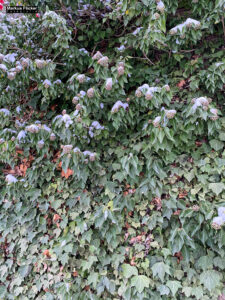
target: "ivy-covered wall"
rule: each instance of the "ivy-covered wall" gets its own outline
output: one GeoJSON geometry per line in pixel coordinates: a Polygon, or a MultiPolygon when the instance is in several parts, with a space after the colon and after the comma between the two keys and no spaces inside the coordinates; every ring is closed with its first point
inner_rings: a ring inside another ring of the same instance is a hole
{"type": "MultiPolygon", "coordinates": [[[[225,0],[160,1],[146,0],[21,1],[21,5],[38,5],[38,15],[7,15],[4,10],[7,3],[2,0],[0,5],[0,299],[39,300],[121,300],[218,300],[225,300],[225,179],[225,120],[224,113],[225,57],[224,53],[225,28],[224,24],[225,0]]],[[[17,5],[17,1],[10,1],[10,5],[17,5]]]]}

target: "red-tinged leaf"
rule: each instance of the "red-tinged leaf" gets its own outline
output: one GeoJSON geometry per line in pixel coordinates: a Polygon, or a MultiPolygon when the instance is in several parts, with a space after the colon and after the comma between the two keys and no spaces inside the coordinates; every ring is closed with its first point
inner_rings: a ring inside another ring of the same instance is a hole
{"type": "Polygon", "coordinates": [[[49,249],[48,251],[47,249],[43,251],[43,255],[44,255],[49,258],[51,257],[50,252],[49,254],[49,249]]]}
{"type": "Polygon", "coordinates": [[[181,80],[177,85],[180,89],[181,88],[185,85],[186,81],[185,80],[181,80]]]}

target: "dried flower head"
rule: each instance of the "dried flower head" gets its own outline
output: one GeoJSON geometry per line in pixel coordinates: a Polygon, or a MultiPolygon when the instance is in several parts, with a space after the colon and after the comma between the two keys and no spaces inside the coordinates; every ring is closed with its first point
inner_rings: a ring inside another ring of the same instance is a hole
{"type": "Polygon", "coordinates": [[[72,100],[73,105],[74,104],[77,104],[79,101],[79,97],[75,96],[74,96],[72,100]]]}
{"type": "Polygon", "coordinates": [[[80,83],[86,82],[85,81],[86,78],[84,74],[79,74],[76,78],[79,82],[80,83]]]}
{"type": "Polygon", "coordinates": [[[91,88],[87,90],[87,97],[89,98],[93,98],[94,96],[94,88],[91,88]]]}
{"type": "Polygon", "coordinates": [[[112,78],[107,78],[105,88],[107,89],[105,90],[109,90],[108,91],[112,89],[112,78]]]}
{"type": "Polygon", "coordinates": [[[91,58],[94,60],[98,60],[102,58],[103,56],[100,51],[97,51],[93,57],[91,58]]]}
{"type": "Polygon", "coordinates": [[[170,119],[174,118],[175,114],[176,114],[176,110],[167,110],[166,113],[165,112],[167,118],[170,119]]]}
{"type": "Polygon", "coordinates": [[[123,75],[125,71],[123,66],[118,66],[117,71],[119,76],[122,76],[123,75]]]}
{"type": "Polygon", "coordinates": [[[107,56],[105,56],[101,58],[97,61],[98,64],[104,67],[107,67],[108,65],[109,60],[107,56]]]}
{"type": "Polygon", "coordinates": [[[154,127],[159,127],[160,126],[161,116],[156,117],[153,121],[154,122],[152,122],[154,127]]]}

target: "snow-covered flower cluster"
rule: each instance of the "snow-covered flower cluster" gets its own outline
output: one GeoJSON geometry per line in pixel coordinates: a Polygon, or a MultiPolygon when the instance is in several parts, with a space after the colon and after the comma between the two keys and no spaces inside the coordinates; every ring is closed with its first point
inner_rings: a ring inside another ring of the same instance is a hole
{"type": "Polygon", "coordinates": [[[94,96],[94,88],[89,88],[87,91],[87,97],[89,98],[93,98],[94,96]]]}
{"type": "Polygon", "coordinates": [[[218,216],[213,218],[212,225],[213,228],[216,229],[220,229],[223,224],[224,226],[225,222],[225,207],[219,207],[218,210],[218,216]]]}
{"type": "Polygon", "coordinates": [[[122,76],[123,75],[125,71],[124,67],[124,65],[125,67],[124,62],[119,62],[117,69],[118,75],[118,76],[122,76]]]}
{"type": "Polygon", "coordinates": [[[174,118],[175,114],[176,114],[176,110],[165,110],[165,114],[168,119],[170,119],[174,118]]]}
{"type": "Polygon", "coordinates": [[[42,149],[44,145],[44,141],[43,140],[39,140],[41,141],[38,141],[37,145],[39,149],[42,149]]]}
{"type": "Polygon", "coordinates": [[[5,73],[7,72],[7,68],[6,65],[2,64],[0,64],[0,70],[5,73]]]}
{"type": "Polygon", "coordinates": [[[30,125],[26,127],[26,131],[28,131],[32,133],[37,133],[39,131],[39,127],[37,125],[33,124],[30,125]]]}
{"type": "Polygon", "coordinates": [[[19,141],[19,142],[23,139],[25,139],[26,135],[26,131],[22,130],[18,133],[17,138],[19,141]]]}
{"type": "Polygon", "coordinates": [[[61,145],[61,147],[63,150],[63,154],[67,154],[71,152],[73,147],[73,145],[61,145]]]}
{"type": "Polygon", "coordinates": [[[124,108],[125,111],[129,106],[128,103],[124,103],[119,100],[113,105],[113,106],[111,110],[112,113],[114,113],[118,112],[120,108],[124,108]]]}
{"type": "Polygon", "coordinates": [[[76,80],[77,79],[79,83],[84,83],[86,78],[84,74],[80,74],[76,76],[76,80]]]}
{"type": "Polygon", "coordinates": [[[106,56],[104,56],[98,60],[97,63],[102,66],[104,67],[108,67],[109,58],[106,56]]]}
{"type": "Polygon", "coordinates": [[[211,114],[212,112],[212,116],[209,118],[214,121],[218,119],[219,118],[218,114],[218,110],[214,108],[211,108],[210,111],[211,114]]]}
{"type": "Polygon", "coordinates": [[[49,62],[41,59],[35,59],[35,63],[38,69],[41,69],[45,67],[48,63],[49,62]]]}
{"type": "Polygon", "coordinates": [[[160,126],[161,116],[157,116],[153,121],[154,122],[152,122],[154,127],[159,127],[160,126]]]}
{"type": "Polygon", "coordinates": [[[56,139],[56,135],[53,133],[51,133],[50,138],[51,141],[54,141],[56,139]]]}
{"type": "Polygon", "coordinates": [[[91,58],[94,60],[98,60],[102,58],[103,56],[100,51],[97,51],[93,57],[91,58]]]}
{"type": "Polygon", "coordinates": [[[112,89],[112,83],[113,85],[112,78],[107,78],[106,81],[105,87],[107,91],[108,89],[108,91],[112,89]]]}
{"type": "Polygon", "coordinates": [[[94,161],[96,157],[96,153],[94,151],[93,153],[87,150],[83,152],[84,157],[85,156],[89,156],[89,160],[92,161],[94,161]]]}
{"type": "Polygon", "coordinates": [[[92,138],[94,135],[93,131],[94,129],[99,130],[103,130],[104,128],[104,126],[101,126],[99,122],[97,121],[93,121],[90,127],[89,128],[89,136],[92,138]]]}
{"type": "Polygon", "coordinates": [[[139,98],[143,96],[144,95],[146,100],[151,100],[153,98],[153,94],[156,92],[162,91],[160,87],[151,87],[147,84],[143,84],[142,86],[138,87],[135,93],[135,96],[139,98]]]}
{"type": "Polygon", "coordinates": [[[2,113],[6,116],[9,116],[10,115],[10,111],[8,109],[2,108],[1,110],[0,108],[0,113],[2,113]]]}
{"type": "Polygon", "coordinates": [[[5,179],[8,184],[8,185],[14,183],[16,183],[18,180],[17,181],[16,177],[12,176],[14,175],[8,174],[5,179]]]}
{"type": "Polygon", "coordinates": [[[165,9],[165,7],[164,3],[160,0],[161,1],[156,0],[157,4],[157,7],[156,7],[158,11],[161,11],[159,12],[163,13],[165,9]]]}
{"type": "Polygon", "coordinates": [[[185,28],[189,28],[193,27],[197,29],[199,29],[201,25],[202,24],[198,21],[190,18],[188,18],[185,22],[174,27],[168,32],[172,35],[178,34],[176,33],[181,32],[183,32],[181,31],[185,28]]]}
{"type": "Polygon", "coordinates": [[[51,86],[51,81],[47,79],[45,79],[43,83],[44,87],[47,88],[51,86]]]}
{"type": "Polygon", "coordinates": [[[30,64],[30,59],[28,58],[21,58],[20,61],[21,65],[25,68],[30,64]]]}
{"type": "Polygon", "coordinates": [[[198,107],[202,107],[204,111],[205,110],[209,110],[208,109],[209,104],[213,101],[212,100],[211,98],[204,97],[200,97],[198,98],[193,98],[191,102],[193,104],[192,108],[193,112],[195,112],[197,108],[198,107]]]}
{"type": "Polygon", "coordinates": [[[62,119],[65,124],[66,128],[68,128],[73,122],[68,114],[64,114],[62,117],[62,119]]]}

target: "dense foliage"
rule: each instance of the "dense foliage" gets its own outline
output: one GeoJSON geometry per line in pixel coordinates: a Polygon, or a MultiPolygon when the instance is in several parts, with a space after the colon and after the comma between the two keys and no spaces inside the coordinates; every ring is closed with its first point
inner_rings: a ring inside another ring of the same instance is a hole
{"type": "Polygon", "coordinates": [[[225,291],[225,207],[225,121],[224,112],[225,62],[224,49],[225,29],[224,24],[225,0],[164,0],[133,0],[25,1],[27,5],[38,5],[40,15],[7,15],[3,10],[0,14],[0,171],[0,298],[5,299],[120,300],[224,299],[225,291]]]}

